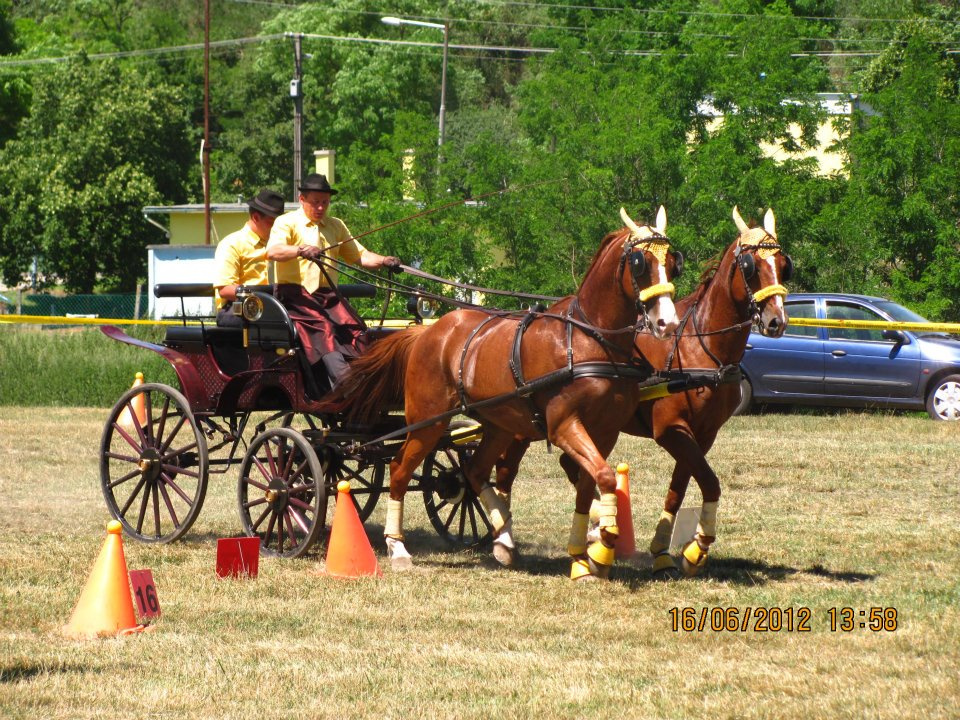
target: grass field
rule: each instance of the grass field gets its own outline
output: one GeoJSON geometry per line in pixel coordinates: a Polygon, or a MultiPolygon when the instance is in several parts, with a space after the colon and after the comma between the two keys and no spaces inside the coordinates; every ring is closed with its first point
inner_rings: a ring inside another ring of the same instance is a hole
{"type": "MultiPolygon", "coordinates": [[[[531,450],[516,487],[513,513],[522,558],[515,569],[498,569],[486,555],[454,554],[432,532],[418,495],[407,498],[408,545],[419,565],[410,573],[392,574],[383,559],[382,504],[366,526],[385,571],[380,580],[333,580],[318,573],[320,552],[298,561],[262,560],[257,580],[219,580],[214,573],[215,538],[238,533],[234,474],[213,479],[202,514],[184,541],[161,547],[125,542],[128,567],[153,569],[163,614],[154,631],[125,639],[74,641],[60,635],[102,544],[107,516],[99,488],[97,446],[107,410],[0,407],[0,715],[5,717],[400,718],[955,718],[960,716],[960,592],[957,532],[960,527],[960,425],[886,414],[764,415],[731,419],[710,456],[724,483],[717,540],[704,576],[693,580],[653,582],[646,553],[616,567],[610,583],[572,584],[565,550],[574,495],[543,445],[531,450]],[[808,631],[775,632],[711,630],[713,609],[792,609],[795,623],[809,607],[808,631]],[[848,632],[830,630],[830,609],[896,609],[896,628],[878,632],[856,626],[848,632]],[[707,612],[704,630],[673,630],[673,608],[707,612]]],[[[622,438],[610,460],[630,462],[633,512],[639,547],[646,548],[669,476],[668,457],[650,442],[622,438]]],[[[691,488],[686,505],[699,505],[699,493],[691,488]]]]}

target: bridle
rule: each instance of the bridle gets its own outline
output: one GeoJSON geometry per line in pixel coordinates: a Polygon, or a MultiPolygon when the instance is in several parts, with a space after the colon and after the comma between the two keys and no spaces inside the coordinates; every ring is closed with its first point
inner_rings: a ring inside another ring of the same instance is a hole
{"type": "MultiPolygon", "coordinates": [[[[744,241],[742,235],[733,251],[734,261],[731,270],[731,277],[739,269],[747,296],[750,317],[755,325],[760,326],[762,312],[758,305],[771,296],[778,295],[785,298],[789,292],[781,282],[761,287],[755,294],[750,286],[749,281],[756,273],[756,261],[754,253],[763,261],[779,253],[782,254],[782,249],[775,237],[764,231],[764,239],[744,241]],[[744,252],[749,250],[754,252],[744,252]]],[[[789,256],[785,255],[786,263],[782,278],[784,282],[789,281],[792,274],[793,263],[789,256]]]]}
{"type": "Polygon", "coordinates": [[[668,293],[672,298],[675,294],[675,288],[672,282],[659,283],[640,289],[640,280],[648,272],[647,264],[644,252],[649,252],[657,259],[661,266],[666,267],[666,257],[669,252],[673,255],[675,263],[674,277],[681,275],[683,264],[683,257],[681,253],[670,250],[670,240],[664,235],[647,227],[652,235],[642,238],[637,237],[636,232],[631,230],[630,236],[624,242],[617,272],[617,284],[622,283],[624,268],[628,268],[634,294],[637,313],[642,319],[642,323],[638,323],[638,327],[651,328],[646,304],[649,300],[668,293]]]}

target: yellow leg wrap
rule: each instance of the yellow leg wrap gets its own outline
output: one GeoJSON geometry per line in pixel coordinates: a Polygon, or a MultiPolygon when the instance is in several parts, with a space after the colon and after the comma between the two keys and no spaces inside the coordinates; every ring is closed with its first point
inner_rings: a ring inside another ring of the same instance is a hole
{"type": "Polygon", "coordinates": [[[617,522],[617,510],[618,508],[617,497],[615,493],[602,493],[600,501],[599,519],[598,519],[600,528],[603,529],[608,526],[615,526],[617,522]]]}
{"type": "Polygon", "coordinates": [[[655,534],[650,544],[649,551],[655,556],[669,549],[671,538],[676,517],[675,515],[665,510],[662,511],[656,527],[655,534]]]}
{"type": "Polygon", "coordinates": [[[571,580],[578,580],[587,577],[592,577],[588,563],[586,559],[581,558],[579,559],[574,559],[572,563],[570,576],[571,580]]]}
{"type": "Polygon", "coordinates": [[[568,553],[574,557],[582,555],[587,551],[587,543],[586,539],[589,521],[589,515],[575,512],[573,518],[568,544],[568,553]]]}
{"type": "Polygon", "coordinates": [[[665,551],[654,556],[652,567],[653,572],[655,575],[669,570],[676,570],[677,566],[670,553],[665,551]]]}
{"type": "Polygon", "coordinates": [[[403,521],[403,500],[395,500],[388,498],[387,505],[387,512],[384,530],[384,536],[403,540],[403,533],[402,529],[403,521]]]}
{"type": "Polygon", "coordinates": [[[478,496],[491,521],[495,533],[499,534],[503,529],[510,517],[510,512],[503,499],[490,484],[486,485],[478,496]]]}
{"type": "Polygon", "coordinates": [[[683,564],[683,570],[686,575],[691,577],[698,574],[705,564],[707,559],[707,550],[700,547],[698,541],[694,540],[685,546],[682,553],[683,564]]]}
{"type": "Polygon", "coordinates": [[[716,538],[716,519],[718,504],[717,500],[712,502],[703,502],[702,505],[697,531],[699,535],[712,538],[716,538]]]}

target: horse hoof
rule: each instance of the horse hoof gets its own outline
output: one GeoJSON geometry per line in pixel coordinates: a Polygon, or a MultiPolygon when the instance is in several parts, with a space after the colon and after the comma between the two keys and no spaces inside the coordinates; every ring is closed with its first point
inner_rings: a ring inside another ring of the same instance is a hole
{"type": "Polygon", "coordinates": [[[680,571],[669,552],[664,552],[655,556],[653,561],[652,568],[653,578],[659,580],[671,580],[680,578],[680,571]]]}
{"type": "Polygon", "coordinates": [[[514,563],[515,559],[515,550],[500,543],[495,542],[493,546],[493,554],[495,559],[501,566],[508,567],[514,563]]]}

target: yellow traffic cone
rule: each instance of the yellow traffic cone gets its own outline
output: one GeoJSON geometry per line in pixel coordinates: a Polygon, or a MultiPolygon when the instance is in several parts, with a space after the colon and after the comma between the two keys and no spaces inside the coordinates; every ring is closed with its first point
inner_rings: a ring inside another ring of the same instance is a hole
{"type": "Polygon", "coordinates": [[[115,520],[107,523],[107,537],[69,622],[62,630],[67,636],[78,638],[108,637],[135,632],[145,629],[136,620],[121,536],[122,525],[115,520]]]}
{"type": "MultiPolygon", "coordinates": [[[[146,419],[145,396],[142,392],[133,397],[122,411],[118,419],[118,423],[126,429],[133,431],[135,427],[132,417],[135,416],[141,428],[146,424],[146,419]],[[133,415],[130,414],[132,409],[133,415]]],[[[135,379],[131,387],[134,388],[144,383],[144,376],[142,372],[135,373],[135,379]]]]}
{"type": "Polygon", "coordinates": [[[338,493],[326,560],[325,573],[330,576],[353,578],[367,576],[378,576],[382,575],[373,550],[350,494],[350,483],[342,479],[337,486],[338,493]]]}

